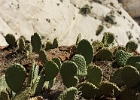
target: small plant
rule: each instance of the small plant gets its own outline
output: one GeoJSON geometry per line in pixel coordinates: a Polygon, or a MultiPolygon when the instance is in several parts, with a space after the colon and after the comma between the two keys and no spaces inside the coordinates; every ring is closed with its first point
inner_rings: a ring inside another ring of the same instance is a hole
{"type": "Polygon", "coordinates": [[[52,45],[51,49],[52,48],[53,49],[58,47],[58,38],[54,38],[52,45]]]}
{"type": "Polygon", "coordinates": [[[46,51],[52,48],[52,44],[50,40],[46,40],[48,41],[45,43],[45,49],[46,51]]]}
{"type": "Polygon", "coordinates": [[[20,51],[20,52],[24,50],[25,50],[25,42],[24,38],[20,37],[18,40],[18,51],[20,51]]]}
{"type": "Polygon", "coordinates": [[[91,13],[91,8],[87,3],[85,6],[80,9],[80,12],[82,15],[86,15],[91,13]]]}

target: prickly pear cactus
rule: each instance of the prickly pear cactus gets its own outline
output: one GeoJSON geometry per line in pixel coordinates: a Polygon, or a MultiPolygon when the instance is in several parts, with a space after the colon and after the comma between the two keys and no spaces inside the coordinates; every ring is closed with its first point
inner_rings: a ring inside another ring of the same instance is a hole
{"type": "Polygon", "coordinates": [[[39,53],[39,59],[44,65],[47,61],[47,56],[44,50],[40,50],[39,53]]]}
{"type": "Polygon", "coordinates": [[[76,96],[78,93],[78,92],[77,88],[73,87],[71,87],[67,89],[61,93],[57,99],[58,100],[76,100],[76,96]]]}
{"type": "Polygon", "coordinates": [[[58,38],[54,38],[53,43],[51,48],[53,49],[58,47],[58,38]]]}
{"type": "Polygon", "coordinates": [[[83,55],[86,61],[86,64],[89,65],[93,59],[93,50],[92,46],[88,40],[84,39],[82,39],[79,43],[77,49],[77,54],[83,55]]]}
{"type": "Polygon", "coordinates": [[[95,59],[100,60],[111,60],[113,56],[113,53],[107,48],[103,48],[101,49],[96,53],[95,58],[95,59]]]}
{"type": "Polygon", "coordinates": [[[45,73],[46,81],[49,81],[54,79],[58,73],[59,72],[59,68],[57,64],[53,61],[47,61],[45,64],[45,73]]]}
{"type": "Polygon", "coordinates": [[[14,35],[10,34],[7,34],[5,37],[6,42],[10,45],[8,46],[16,46],[17,44],[16,40],[14,35]]]}
{"type": "Polygon", "coordinates": [[[85,98],[86,99],[97,98],[101,96],[101,92],[99,90],[96,86],[89,82],[84,82],[80,83],[77,87],[77,89],[81,92],[81,96],[85,98]]]}
{"type": "Polygon", "coordinates": [[[128,65],[130,65],[135,66],[136,62],[140,62],[140,56],[139,55],[137,56],[133,56],[129,57],[129,58],[126,63],[128,65]]]}
{"type": "Polygon", "coordinates": [[[26,56],[30,58],[32,53],[32,48],[31,44],[26,44],[28,45],[25,45],[26,56]]]}
{"type": "Polygon", "coordinates": [[[134,67],[137,68],[138,71],[140,71],[140,62],[136,62],[134,67]]]}
{"type": "Polygon", "coordinates": [[[136,86],[139,82],[140,80],[140,76],[139,72],[135,67],[128,65],[129,66],[125,66],[121,71],[121,77],[123,81],[126,86],[131,88],[132,87],[136,86]]]}
{"type": "Polygon", "coordinates": [[[60,71],[62,63],[60,59],[61,58],[54,58],[52,59],[58,66],[60,71]]]}
{"type": "Polygon", "coordinates": [[[37,33],[33,33],[35,34],[31,36],[31,44],[33,48],[33,49],[35,52],[39,52],[40,51],[42,47],[42,43],[40,35],[37,33]]]}
{"type": "Polygon", "coordinates": [[[133,52],[138,48],[138,44],[134,41],[131,41],[127,42],[126,46],[125,46],[127,51],[129,52],[133,52]]]}
{"type": "Polygon", "coordinates": [[[85,58],[81,55],[77,54],[75,55],[71,58],[71,61],[75,62],[75,63],[77,66],[77,75],[82,76],[86,76],[87,74],[87,70],[85,58]]]}
{"type": "Polygon", "coordinates": [[[45,49],[46,51],[50,49],[52,49],[52,44],[50,40],[47,40],[45,43],[45,49]]]}
{"type": "Polygon", "coordinates": [[[104,96],[111,97],[118,97],[121,91],[118,86],[117,86],[113,83],[105,81],[104,80],[101,84],[101,86],[99,88],[104,96]]]}
{"type": "Polygon", "coordinates": [[[116,48],[115,49],[113,53],[115,56],[117,52],[119,50],[127,51],[126,50],[126,48],[122,45],[123,46],[119,46],[116,48]]]}
{"type": "Polygon", "coordinates": [[[99,85],[102,79],[103,75],[102,69],[97,66],[89,66],[87,72],[88,72],[87,77],[88,81],[97,86],[99,85]]]}
{"type": "Polygon", "coordinates": [[[117,64],[120,66],[125,66],[127,62],[127,61],[129,58],[130,57],[133,55],[129,53],[122,50],[118,50],[115,56],[117,64]]]}
{"type": "Polygon", "coordinates": [[[25,42],[23,38],[21,38],[23,37],[19,38],[18,43],[18,51],[23,51],[25,48],[25,42]]]}
{"type": "Polygon", "coordinates": [[[105,35],[103,36],[102,41],[104,44],[104,46],[108,47],[112,44],[113,44],[115,38],[114,34],[107,32],[103,34],[105,35]]]}
{"type": "Polygon", "coordinates": [[[7,84],[10,88],[12,90],[16,93],[20,91],[22,87],[26,77],[26,69],[21,65],[17,63],[16,64],[12,64],[7,70],[5,74],[6,84],[7,82],[7,84]]]}

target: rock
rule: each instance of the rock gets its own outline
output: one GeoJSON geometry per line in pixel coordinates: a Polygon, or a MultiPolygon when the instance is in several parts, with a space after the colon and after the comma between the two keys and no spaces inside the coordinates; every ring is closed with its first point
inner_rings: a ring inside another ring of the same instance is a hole
{"type": "MultiPolygon", "coordinates": [[[[1,0],[0,3],[0,36],[0,45],[2,46],[7,45],[7,44],[3,36],[4,36],[9,33],[14,34],[18,39],[21,35],[25,36],[26,39],[30,40],[31,35],[32,35],[36,32],[40,34],[43,38],[44,36],[43,42],[45,42],[48,38],[52,40],[56,37],[60,38],[59,39],[59,44],[62,45],[71,45],[76,43],[76,39],[79,33],[83,34],[82,35],[82,38],[85,38],[91,41],[92,40],[101,40],[104,32],[111,32],[115,34],[116,38],[115,46],[116,45],[124,45],[130,40],[134,40],[138,43],[140,40],[138,40],[140,36],[140,28],[138,25],[129,15],[122,7],[118,2],[117,0],[103,0],[105,1],[99,0],[30,0],[25,2],[24,0],[1,0]],[[84,15],[80,13],[80,8],[84,7],[87,3],[88,7],[89,5],[90,13],[84,15]],[[110,14],[112,13],[114,17],[113,18],[114,24],[111,24],[107,22],[105,22],[105,18],[107,14],[111,13],[110,14]],[[100,35],[96,36],[96,29],[97,31],[99,25],[102,25],[104,28],[100,35]]],[[[138,50],[140,51],[140,44],[138,50]]]]}

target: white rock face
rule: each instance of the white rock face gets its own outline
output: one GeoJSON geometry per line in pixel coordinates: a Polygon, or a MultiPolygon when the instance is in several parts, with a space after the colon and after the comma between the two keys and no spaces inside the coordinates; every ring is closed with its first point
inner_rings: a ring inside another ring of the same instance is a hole
{"type": "MultiPolygon", "coordinates": [[[[119,4],[117,0],[112,0],[102,1],[102,4],[88,0],[30,0],[25,2],[25,0],[0,0],[0,45],[7,45],[7,44],[3,36],[4,34],[4,36],[9,33],[15,34],[16,38],[17,38],[22,35],[26,37],[29,41],[31,36],[32,35],[36,32],[45,37],[44,42],[48,38],[52,40],[56,37],[58,37],[60,45],[71,45],[75,43],[76,41],[77,36],[80,32],[82,34],[82,38],[85,38],[89,40],[93,39],[94,40],[101,40],[104,32],[112,32],[116,36],[116,40],[115,44],[118,45],[124,45],[129,41],[128,36],[130,33],[132,36],[131,40],[135,40],[137,43],[140,36],[140,28],[137,24],[129,15],[119,4]],[[115,17],[114,21],[117,23],[113,25],[104,21],[104,17],[112,10],[114,11],[114,15],[115,17]],[[79,12],[79,8],[81,8],[86,4],[92,6],[91,13],[85,16],[80,13],[79,12]],[[97,31],[99,25],[103,25],[104,29],[100,35],[96,37],[96,29],[97,31]],[[119,14],[118,12],[119,11],[123,14],[119,14]]],[[[140,51],[140,47],[138,50],[140,51]]]]}

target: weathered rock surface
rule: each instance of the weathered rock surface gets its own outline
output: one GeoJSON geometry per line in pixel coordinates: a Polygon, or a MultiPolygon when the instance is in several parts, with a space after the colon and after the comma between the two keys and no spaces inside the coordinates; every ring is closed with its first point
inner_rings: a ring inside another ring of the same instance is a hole
{"type": "Polygon", "coordinates": [[[89,40],[101,40],[102,37],[104,32],[110,32],[114,33],[116,37],[116,41],[115,44],[118,45],[125,45],[129,40],[131,35],[131,40],[135,40],[136,42],[140,42],[139,38],[140,36],[140,28],[138,25],[120,5],[117,0],[103,0],[105,1],[99,0],[30,0],[25,2],[25,0],[1,0],[0,3],[0,45],[5,45],[7,44],[3,36],[4,36],[9,33],[15,34],[16,38],[17,38],[22,35],[26,37],[26,38],[30,40],[31,35],[33,35],[35,31],[46,38],[42,41],[45,41],[49,37],[52,41],[56,36],[57,38],[58,36],[60,45],[70,45],[75,43],[76,41],[77,36],[80,32],[82,34],[82,38],[85,38],[89,40]],[[79,14],[80,8],[87,4],[91,7],[91,13],[86,15],[82,15],[80,12],[79,14]],[[112,13],[116,17],[113,19],[116,24],[111,24],[107,22],[104,20],[107,14],[112,13]],[[103,25],[104,28],[100,35],[96,36],[96,29],[97,31],[99,25],[103,25]],[[101,1],[100,3],[93,1],[101,1]]]}

